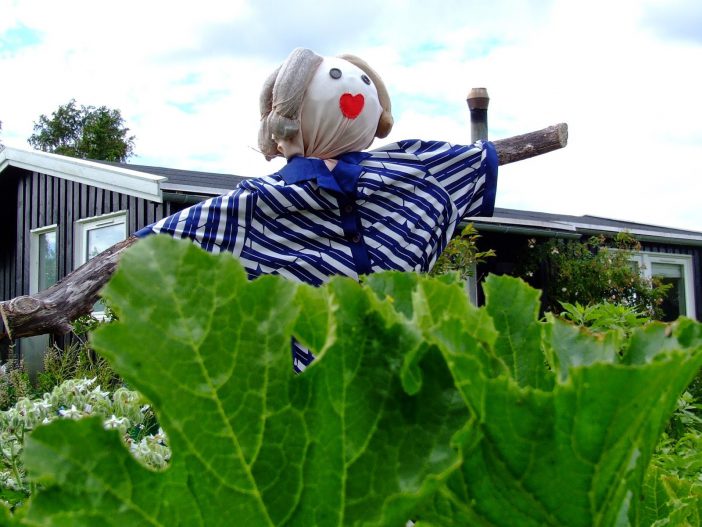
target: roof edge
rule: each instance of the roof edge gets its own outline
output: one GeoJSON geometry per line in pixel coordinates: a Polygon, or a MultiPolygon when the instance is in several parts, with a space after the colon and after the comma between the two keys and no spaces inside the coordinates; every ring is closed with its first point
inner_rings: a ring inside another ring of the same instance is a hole
{"type": "Polygon", "coordinates": [[[568,220],[554,221],[512,218],[496,215],[491,217],[478,217],[466,218],[463,222],[472,222],[478,228],[482,227],[485,231],[518,232],[524,234],[544,235],[568,238],[575,236],[625,232],[629,233],[641,241],[672,244],[679,245],[702,246],[702,233],[698,234],[693,231],[686,233],[657,231],[646,229],[646,225],[641,224],[639,228],[630,228],[607,225],[601,225],[584,222],[568,220]]]}
{"type": "Polygon", "coordinates": [[[44,173],[52,176],[109,190],[160,203],[164,202],[160,184],[168,179],[165,177],[86,160],[56,154],[5,146],[0,152],[0,173],[8,166],[44,173]]]}

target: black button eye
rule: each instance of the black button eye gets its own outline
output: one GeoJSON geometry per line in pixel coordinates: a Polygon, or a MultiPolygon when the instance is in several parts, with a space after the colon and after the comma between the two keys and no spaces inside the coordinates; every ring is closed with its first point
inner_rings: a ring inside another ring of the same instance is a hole
{"type": "Polygon", "coordinates": [[[371,81],[368,76],[364,74],[364,75],[361,76],[362,81],[366,84],[369,85],[371,84],[371,81]]]}
{"type": "Polygon", "coordinates": [[[332,79],[337,79],[341,78],[342,74],[341,70],[337,68],[331,68],[329,72],[330,77],[334,78],[332,79]]]}

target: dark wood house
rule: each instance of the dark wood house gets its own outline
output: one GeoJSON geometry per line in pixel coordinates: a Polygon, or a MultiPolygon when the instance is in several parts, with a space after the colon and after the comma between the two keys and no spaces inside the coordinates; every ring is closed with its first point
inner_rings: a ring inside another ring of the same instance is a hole
{"type": "MultiPolygon", "coordinates": [[[[190,205],[233,189],[243,178],[238,176],[126,164],[89,161],[35,151],[7,147],[0,151],[0,301],[46,288],[104,249],[143,227],[190,205]]],[[[642,241],[641,269],[665,274],[675,282],[680,299],[681,313],[696,318],[702,315],[702,233],[586,216],[577,217],[502,209],[497,209],[493,218],[475,218],[474,223],[483,236],[483,244],[496,249],[498,256],[479,269],[479,276],[488,272],[511,273],[519,256],[518,249],[528,237],[543,236],[578,238],[599,233],[629,232],[642,241]]],[[[18,343],[22,354],[28,361],[32,355],[39,355],[47,342],[46,338],[38,337],[18,343]]]]}

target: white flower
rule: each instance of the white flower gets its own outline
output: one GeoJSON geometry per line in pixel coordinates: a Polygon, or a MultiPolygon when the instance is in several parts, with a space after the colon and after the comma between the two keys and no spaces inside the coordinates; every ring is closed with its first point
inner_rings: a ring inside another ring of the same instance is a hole
{"type": "Polygon", "coordinates": [[[118,419],[113,413],[110,418],[103,423],[104,429],[115,429],[127,423],[127,419],[123,417],[118,419]]]}
{"type": "Polygon", "coordinates": [[[43,399],[35,402],[35,407],[43,411],[47,411],[51,409],[53,405],[45,399],[43,399]]]}
{"type": "Polygon", "coordinates": [[[554,247],[551,252],[551,254],[559,254],[558,248],[554,247]]]}
{"type": "Polygon", "coordinates": [[[97,379],[97,377],[95,377],[91,379],[82,379],[77,381],[75,386],[75,390],[79,393],[82,393],[88,389],[97,379]]]}
{"type": "Polygon", "coordinates": [[[110,395],[108,391],[101,391],[101,386],[99,385],[91,391],[90,394],[101,398],[106,398],[110,395]]]}
{"type": "Polygon", "coordinates": [[[161,427],[159,427],[157,434],[148,436],[152,441],[162,445],[167,441],[167,437],[165,433],[161,427]]]}
{"type": "Polygon", "coordinates": [[[79,419],[81,416],[81,414],[77,409],[75,405],[71,405],[71,407],[69,410],[61,409],[60,408],[59,413],[62,417],[70,419],[79,419]]]}
{"type": "Polygon", "coordinates": [[[567,289],[566,287],[562,287],[561,291],[564,292],[568,291],[567,290],[567,289]]]}

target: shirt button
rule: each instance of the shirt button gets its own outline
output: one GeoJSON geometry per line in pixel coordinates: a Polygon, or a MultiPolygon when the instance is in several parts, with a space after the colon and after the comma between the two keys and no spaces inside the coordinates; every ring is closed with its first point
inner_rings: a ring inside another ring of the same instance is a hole
{"type": "Polygon", "coordinates": [[[349,237],[349,240],[354,243],[357,243],[361,241],[361,234],[359,233],[355,233],[349,237]]]}
{"type": "Polygon", "coordinates": [[[342,211],[347,214],[353,212],[354,208],[355,207],[351,204],[347,204],[343,206],[342,211]]]}

